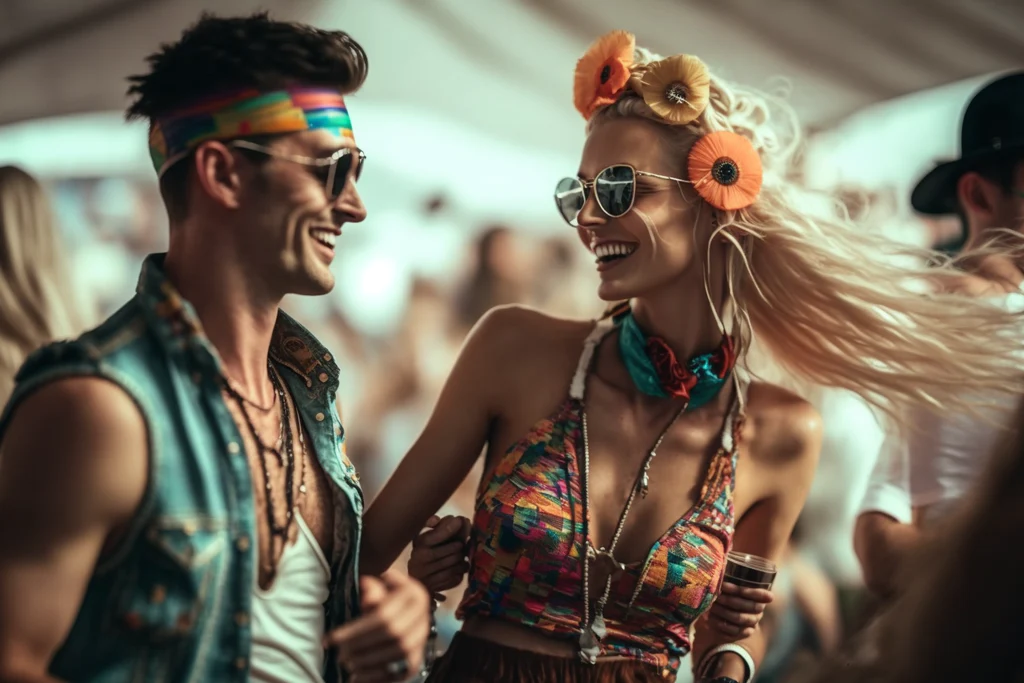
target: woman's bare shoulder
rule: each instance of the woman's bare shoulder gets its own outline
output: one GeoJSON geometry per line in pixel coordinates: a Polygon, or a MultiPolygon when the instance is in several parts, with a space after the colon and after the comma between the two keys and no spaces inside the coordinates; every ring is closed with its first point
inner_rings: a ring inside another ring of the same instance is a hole
{"type": "Polygon", "coordinates": [[[568,351],[578,355],[587,336],[594,327],[594,321],[556,317],[530,307],[519,305],[509,305],[493,308],[478,322],[471,335],[480,344],[487,347],[492,356],[517,361],[563,355],[568,351]]]}
{"type": "Polygon", "coordinates": [[[748,443],[748,452],[757,461],[767,467],[784,469],[791,472],[795,469],[815,470],[822,437],[823,425],[820,413],[811,403],[793,392],[779,386],[755,381],[748,389],[746,417],[741,438],[748,443]]]}

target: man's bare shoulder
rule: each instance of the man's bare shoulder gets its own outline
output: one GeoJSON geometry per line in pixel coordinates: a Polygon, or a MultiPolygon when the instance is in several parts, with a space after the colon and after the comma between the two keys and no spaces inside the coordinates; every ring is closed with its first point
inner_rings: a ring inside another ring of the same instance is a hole
{"type": "Polygon", "coordinates": [[[71,377],[45,383],[25,397],[14,409],[0,444],[0,493],[17,495],[10,487],[31,483],[35,486],[45,482],[77,500],[85,498],[101,504],[107,514],[115,518],[132,513],[143,495],[148,475],[148,440],[147,427],[141,411],[127,392],[110,381],[96,377],[71,377]]]}
{"type": "Polygon", "coordinates": [[[986,256],[973,264],[972,272],[965,272],[959,277],[947,283],[944,291],[948,293],[963,294],[975,297],[996,297],[1018,291],[1024,281],[1024,274],[1012,260],[1002,255],[995,254],[986,256]]]}

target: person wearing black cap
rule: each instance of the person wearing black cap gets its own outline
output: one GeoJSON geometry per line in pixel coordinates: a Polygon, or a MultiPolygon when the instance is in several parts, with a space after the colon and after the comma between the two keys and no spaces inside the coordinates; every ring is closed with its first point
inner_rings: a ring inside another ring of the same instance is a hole
{"type": "MultiPolygon", "coordinates": [[[[959,215],[963,234],[954,249],[994,245],[997,253],[976,262],[965,263],[964,291],[996,299],[1012,310],[1024,310],[1022,249],[1014,234],[1024,234],[1024,72],[1014,72],[991,81],[972,98],[964,114],[961,129],[961,154],[958,159],[938,164],[922,178],[911,194],[913,208],[924,215],[959,215]]],[[[913,416],[914,428],[909,434],[890,434],[862,505],[855,532],[855,545],[868,587],[881,596],[890,596],[900,591],[900,569],[908,553],[918,545],[920,533],[946,514],[963,498],[983,470],[1002,431],[996,426],[1006,421],[1007,413],[1001,404],[988,415],[922,413],[913,416]]]]}
{"type": "Polygon", "coordinates": [[[975,244],[988,238],[991,228],[1010,229],[1019,232],[1024,228],[1024,72],[1015,72],[992,81],[976,94],[965,111],[961,129],[961,155],[958,159],[939,164],[920,180],[911,195],[911,205],[921,214],[937,216],[956,214],[962,219],[964,244],[975,244]]]}

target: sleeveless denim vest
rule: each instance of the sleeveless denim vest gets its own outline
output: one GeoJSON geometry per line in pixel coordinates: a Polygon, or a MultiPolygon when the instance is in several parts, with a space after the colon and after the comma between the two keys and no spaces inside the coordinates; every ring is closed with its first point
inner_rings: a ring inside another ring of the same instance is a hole
{"type": "MultiPolygon", "coordinates": [[[[152,255],[144,263],[136,296],[102,325],[76,340],[48,345],[31,356],[19,372],[15,390],[0,420],[0,441],[13,408],[31,392],[46,382],[73,376],[97,376],[116,383],[134,399],[148,425],[149,477],[143,500],[124,538],[97,564],[70,634],[51,664],[51,674],[65,680],[101,683],[152,682],[248,681],[251,642],[250,611],[257,570],[257,536],[252,485],[240,433],[221,395],[219,356],[203,334],[193,308],[178,295],[162,271],[163,255],[152,255]]],[[[339,371],[329,352],[289,316],[279,313],[270,355],[291,393],[333,492],[335,531],[329,599],[324,607],[329,630],[358,614],[358,558],[363,500],[355,469],[345,454],[343,429],[334,407],[339,371]]],[[[331,657],[325,656],[324,677],[330,682],[346,679],[331,657]]]]}

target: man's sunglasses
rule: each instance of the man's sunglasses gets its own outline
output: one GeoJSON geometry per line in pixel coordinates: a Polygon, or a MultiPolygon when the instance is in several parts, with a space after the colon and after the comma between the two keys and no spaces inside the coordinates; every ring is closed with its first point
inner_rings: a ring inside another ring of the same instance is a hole
{"type": "Polygon", "coordinates": [[[233,140],[228,146],[260,153],[275,158],[311,167],[313,175],[323,181],[326,194],[330,201],[334,201],[343,191],[353,170],[353,163],[355,163],[353,181],[357,181],[361,175],[366,157],[362,150],[346,147],[338,150],[328,157],[315,158],[282,153],[264,146],[244,140],[233,140]]]}
{"type": "Polygon", "coordinates": [[[556,205],[564,220],[572,227],[578,227],[577,219],[586,202],[589,189],[593,186],[599,208],[609,217],[616,218],[623,216],[632,209],[635,198],[635,181],[637,176],[647,176],[679,182],[690,182],[683,179],[647,172],[639,171],[627,164],[619,164],[610,166],[601,171],[592,181],[584,181],[577,177],[567,177],[558,182],[554,195],[556,205]]]}

